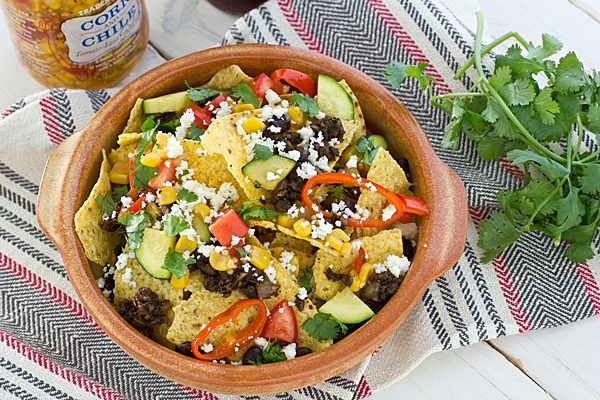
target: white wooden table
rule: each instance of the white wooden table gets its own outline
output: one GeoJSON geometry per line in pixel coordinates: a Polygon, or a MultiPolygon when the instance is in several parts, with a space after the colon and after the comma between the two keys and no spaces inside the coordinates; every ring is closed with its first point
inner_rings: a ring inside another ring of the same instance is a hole
{"type": "MultiPolygon", "coordinates": [[[[374,395],[373,400],[406,398],[411,399],[574,399],[579,400],[600,399],[600,317],[597,316],[571,325],[502,338],[432,355],[401,381],[374,395]]],[[[560,38],[567,50],[574,50],[587,67],[600,69],[600,1],[593,0],[480,0],[480,8],[484,13],[488,38],[496,37],[510,30],[518,31],[526,39],[539,43],[542,33],[547,32],[560,38]]],[[[224,13],[214,8],[204,0],[174,0],[168,1],[146,0],[151,20],[151,43],[140,66],[134,71],[134,77],[162,62],[164,57],[171,58],[215,45],[221,36],[238,16],[224,13]],[[180,32],[194,32],[182,39],[180,32]],[[195,13],[189,13],[189,6],[195,6],[195,13]]],[[[0,111],[26,96],[45,89],[26,74],[15,57],[4,20],[0,18],[0,111]]]]}

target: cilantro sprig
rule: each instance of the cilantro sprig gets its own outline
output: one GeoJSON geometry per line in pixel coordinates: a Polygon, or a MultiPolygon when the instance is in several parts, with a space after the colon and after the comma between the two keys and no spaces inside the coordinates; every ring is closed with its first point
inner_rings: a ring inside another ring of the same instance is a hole
{"type": "Polygon", "coordinates": [[[501,209],[493,212],[480,224],[478,245],[484,250],[482,261],[487,263],[520,238],[523,232],[537,230],[554,239],[556,244],[566,241],[570,243],[564,255],[574,262],[581,263],[594,256],[592,244],[600,223],[600,149],[584,151],[582,146],[584,129],[596,136],[596,142],[600,142],[600,74],[594,70],[588,73],[574,52],[569,52],[555,61],[563,43],[549,34],[542,35],[542,44],[538,46],[526,41],[518,33],[509,32],[486,46],[482,46],[483,18],[481,13],[477,13],[478,25],[475,38],[474,55],[454,76],[458,80],[471,68],[475,69],[477,78],[473,86],[463,93],[435,93],[435,79],[425,73],[426,64],[420,63],[416,66],[407,66],[399,62],[393,62],[387,65],[384,75],[392,87],[399,87],[406,77],[416,78],[429,94],[431,103],[449,115],[450,121],[444,130],[443,146],[455,149],[461,134],[476,142],[479,155],[486,160],[505,158],[524,170],[526,182],[523,187],[513,190],[501,190],[496,196],[501,209]],[[504,54],[496,54],[493,72],[490,76],[484,72],[483,57],[508,40],[515,41],[504,54]]]}
{"type": "Polygon", "coordinates": [[[298,106],[302,112],[308,114],[312,118],[318,114],[320,110],[318,105],[315,99],[306,94],[302,95],[294,91],[290,99],[290,103],[298,106]]]}
{"type": "Polygon", "coordinates": [[[279,216],[284,216],[288,214],[270,209],[269,209],[259,204],[258,205],[256,200],[251,200],[243,203],[242,208],[237,211],[237,213],[241,218],[242,220],[246,221],[253,218],[257,218],[263,220],[267,220],[279,216]]]}
{"type": "Polygon", "coordinates": [[[317,313],[313,317],[306,320],[301,327],[313,338],[325,340],[336,339],[341,334],[346,334],[348,330],[347,326],[339,321],[330,314],[324,313],[317,313]]]}

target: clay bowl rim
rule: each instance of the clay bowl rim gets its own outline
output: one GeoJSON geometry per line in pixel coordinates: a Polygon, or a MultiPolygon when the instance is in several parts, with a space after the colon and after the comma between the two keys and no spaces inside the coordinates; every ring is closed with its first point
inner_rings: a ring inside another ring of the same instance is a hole
{"type": "Polygon", "coordinates": [[[88,311],[104,331],[126,352],[148,368],[176,382],[200,389],[219,393],[255,395],[293,390],[323,381],[347,370],[365,359],[393,334],[429,284],[455,264],[462,254],[466,238],[467,222],[467,204],[464,186],[456,174],[436,155],[423,130],[406,108],[387,89],[365,74],[337,60],[312,51],[283,46],[259,44],[242,44],[208,49],[172,60],[142,75],[115,94],[81,131],[64,141],[50,156],[42,181],[38,203],[38,219],[41,227],[58,248],[76,292],[88,311]],[[110,149],[116,145],[116,137],[125,125],[126,119],[137,97],[150,97],[185,88],[185,79],[191,86],[203,83],[219,69],[235,62],[251,75],[283,67],[295,68],[313,75],[320,72],[348,82],[361,102],[366,118],[383,127],[394,153],[400,144],[404,147],[402,154],[409,159],[416,192],[426,200],[430,207],[430,215],[421,219],[419,244],[411,269],[396,294],[376,316],[347,338],[324,350],[282,363],[257,366],[238,366],[204,362],[181,355],[143,336],[122,319],[98,288],[74,230],[73,217],[97,178],[101,156],[100,148],[110,149]],[[402,129],[404,135],[391,135],[390,130],[402,129]],[[452,225],[452,233],[446,230],[452,225]]]}

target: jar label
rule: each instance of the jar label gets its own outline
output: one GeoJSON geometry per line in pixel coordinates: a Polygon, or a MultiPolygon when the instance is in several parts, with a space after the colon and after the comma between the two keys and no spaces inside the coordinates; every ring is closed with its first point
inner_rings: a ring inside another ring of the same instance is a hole
{"type": "Polygon", "coordinates": [[[73,18],[62,22],[61,30],[65,36],[65,43],[69,49],[68,56],[73,63],[80,64],[86,64],[98,59],[108,52],[118,47],[126,40],[138,31],[141,27],[143,18],[140,0],[118,0],[100,13],[93,15],[73,18]]]}

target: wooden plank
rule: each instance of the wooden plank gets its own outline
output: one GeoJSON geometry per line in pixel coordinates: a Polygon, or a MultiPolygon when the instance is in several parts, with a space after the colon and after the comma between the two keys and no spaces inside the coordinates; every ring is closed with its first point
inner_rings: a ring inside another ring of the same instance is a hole
{"type": "Polygon", "coordinates": [[[524,374],[513,364],[486,343],[482,342],[460,349],[432,354],[412,372],[396,384],[368,398],[374,400],[396,400],[400,397],[408,399],[484,399],[488,400],[515,399],[548,400],[546,392],[524,374]]]}
{"type": "Polygon", "coordinates": [[[541,385],[553,397],[559,399],[600,399],[600,368],[597,363],[600,358],[600,315],[576,323],[558,328],[534,331],[518,336],[495,339],[490,342],[509,359],[517,365],[530,377],[541,385]]]}

